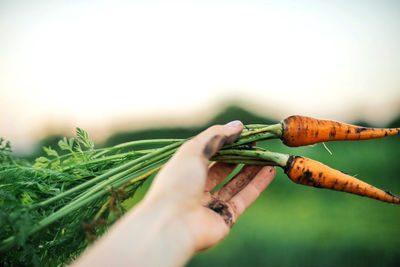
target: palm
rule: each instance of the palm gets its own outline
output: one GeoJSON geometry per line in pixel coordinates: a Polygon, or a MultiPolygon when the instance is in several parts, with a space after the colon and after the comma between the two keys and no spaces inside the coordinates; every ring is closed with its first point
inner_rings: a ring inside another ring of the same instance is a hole
{"type": "Polygon", "coordinates": [[[185,220],[192,230],[196,239],[196,250],[201,250],[210,247],[222,239],[228,234],[230,229],[239,217],[251,204],[268,185],[271,181],[275,174],[275,170],[273,167],[251,166],[245,166],[228,182],[219,189],[214,192],[211,191],[222,182],[234,169],[237,166],[233,164],[216,163],[210,166],[203,194],[199,203],[186,211],[185,220]]]}

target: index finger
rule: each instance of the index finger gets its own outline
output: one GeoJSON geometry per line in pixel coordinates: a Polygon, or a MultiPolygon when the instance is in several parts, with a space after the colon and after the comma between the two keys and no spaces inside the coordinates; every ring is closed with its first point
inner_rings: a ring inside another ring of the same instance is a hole
{"type": "Polygon", "coordinates": [[[268,186],[271,182],[275,176],[276,172],[275,168],[271,166],[264,166],[255,176],[250,183],[228,201],[228,202],[232,207],[234,211],[233,224],[241,215],[258,197],[268,186]]]}
{"type": "Polygon", "coordinates": [[[172,190],[180,193],[174,193],[175,198],[190,197],[196,196],[200,197],[203,193],[208,171],[208,164],[209,160],[214,153],[224,145],[235,141],[240,135],[244,125],[239,121],[234,121],[224,125],[216,125],[209,128],[190,140],[184,143],[173,156],[167,164],[161,170],[153,182],[150,192],[168,192],[172,190]]]}
{"type": "Polygon", "coordinates": [[[207,161],[223,146],[229,144],[233,142],[239,137],[241,133],[243,128],[243,124],[239,121],[233,121],[224,125],[215,125],[209,128],[185,143],[177,152],[177,157],[182,156],[192,156],[199,157],[207,161]]]}

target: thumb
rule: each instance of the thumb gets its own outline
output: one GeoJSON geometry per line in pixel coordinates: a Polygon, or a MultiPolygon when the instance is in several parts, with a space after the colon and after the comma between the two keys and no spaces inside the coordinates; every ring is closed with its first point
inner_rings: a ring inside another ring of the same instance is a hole
{"type": "Polygon", "coordinates": [[[222,146],[234,142],[240,135],[244,125],[239,121],[233,121],[224,125],[215,125],[210,127],[193,138],[183,144],[156,177],[153,183],[149,193],[154,196],[167,194],[171,196],[180,198],[183,197],[187,198],[192,196],[201,197],[203,192],[208,171],[208,164],[209,160],[222,146]]]}

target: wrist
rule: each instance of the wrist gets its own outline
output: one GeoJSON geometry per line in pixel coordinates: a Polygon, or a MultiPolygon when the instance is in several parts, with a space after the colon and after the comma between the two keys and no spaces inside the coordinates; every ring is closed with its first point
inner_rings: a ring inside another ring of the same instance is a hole
{"type": "Polygon", "coordinates": [[[142,243],[143,248],[141,256],[146,256],[145,266],[183,266],[195,252],[195,240],[187,225],[182,217],[182,210],[177,205],[165,200],[157,201],[142,201],[132,212],[127,214],[126,225],[137,228],[135,231],[142,241],[135,239],[135,242],[142,243]],[[152,255],[158,255],[156,258],[152,255]]]}
{"type": "Polygon", "coordinates": [[[142,201],[133,209],[126,214],[110,228],[109,232],[93,244],[73,266],[179,266],[183,266],[194,253],[194,249],[193,240],[188,229],[178,215],[178,210],[171,206],[161,202],[142,201]]]}

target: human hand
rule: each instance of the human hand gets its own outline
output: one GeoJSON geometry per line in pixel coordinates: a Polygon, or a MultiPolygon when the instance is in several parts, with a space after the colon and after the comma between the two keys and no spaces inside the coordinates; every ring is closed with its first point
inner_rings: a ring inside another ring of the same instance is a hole
{"type": "Polygon", "coordinates": [[[272,180],[275,175],[275,168],[270,166],[262,167],[263,166],[246,165],[228,182],[218,190],[212,193],[210,192],[222,182],[236,168],[238,164],[218,163],[213,163],[209,168],[208,163],[210,158],[224,145],[235,141],[241,133],[243,126],[238,120],[229,124],[213,126],[209,128],[184,144],[156,177],[146,197],[146,202],[161,202],[177,211],[175,220],[180,221],[188,230],[192,237],[194,251],[205,249],[215,244],[221,240],[229,233],[230,229],[240,216],[256,199],[272,180]]]}
{"type": "Polygon", "coordinates": [[[197,251],[208,248],[221,240],[229,233],[230,229],[240,216],[254,201],[269,184],[275,175],[275,167],[245,166],[227,183],[217,191],[210,193],[219,184],[236,168],[236,164],[214,163],[208,167],[210,158],[224,145],[235,141],[239,136],[243,128],[242,122],[236,121],[225,125],[212,126],[195,137],[183,144],[155,178],[149,191],[141,202],[113,225],[107,234],[99,240],[75,262],[74,266],[182,266],[197,251]]]}

